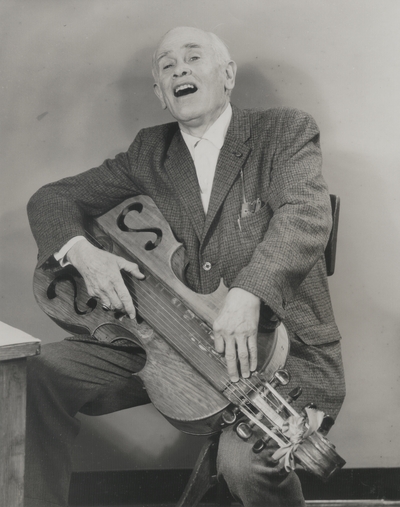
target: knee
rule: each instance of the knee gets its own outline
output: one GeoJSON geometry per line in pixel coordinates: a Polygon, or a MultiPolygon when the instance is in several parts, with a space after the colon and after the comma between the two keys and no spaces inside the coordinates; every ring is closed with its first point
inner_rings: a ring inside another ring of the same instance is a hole
{"type": "Polygon", "coordinates": [[[232,495],[247,507],[251,507],[263,505],[272,505],[282,507],[305,507],[298,476],[294,473],[287,473],[282,465],[272,458],[278,446],[273,441],[260,453],[254,453],[252,449],[254,443],[261,435],[255,435],[248,441],[242,441],[231,428],[221,435],[217,462],[218,476],[224,478],[232,495]]]}
{"type": "Polygon", "coordinates": [[[277,477],[282,475],[282,468],[276,460],[272,457],[277,448],[274,442],[269,445],[260,453],[254,453],[252,449],[255,442],[259,437],[255,435],[250,441],[244,441],[238,437],[233,429],[230,428],[222,433],[219,444],[217,466],[218,470],[218,474],[223,476],[228,485],[242,483],[247,483],[260,474],[264,476],[277,477]]]}
{"type": "Polygon", "coordinates": [[[244,462],[244,455],[241,449],[243,444],[231,428],[227,428],[221,433],[218,446],[217,465],[217,473],[219,478],[223,477],[227,484],[232,494],[236,494],[234,486],[238,481],[247,480],[243,477],[247,474],[248,467],[244,462]],[[243,473],[240,472],[242,468],[243,473]]]}

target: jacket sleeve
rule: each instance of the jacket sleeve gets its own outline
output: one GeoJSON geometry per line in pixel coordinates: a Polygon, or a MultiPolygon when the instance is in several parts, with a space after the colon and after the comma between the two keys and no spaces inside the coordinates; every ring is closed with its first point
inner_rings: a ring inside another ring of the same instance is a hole
{"type": "Polygon", "coordinates": [[[39,250],[38,257],[38,266],[41,266],[53,258],[53,254],[75,236],[85,236],[84,216],[97,216],[103,214],[127,198],[141,193],[140,189],[134,184],[134,175],[141,144],[141,136],[140,132],[126,153],[121,153],[114,158],[106,160],[101,166],[94,168],[75,176],[66,178],[42,187],[29,200],[27,209],[30,225],[39,250]]]}
{"type": "Polygon", "coordinates": [[[329,194],[321,173],[322,160],[319,143],[319,130],[314,120],[308,114],[295,110],[288,110],[276,125],[275,140],[276,145],[273,158],[267,204],[271,207],[273,214],[262,242],[256,247],[249,264],[241,270],[231,286],[242,288],[260,297],[263,302],[271,308],[280,319],[285,318],[285,304],[293,299],[298,288],[315,264],[323,255],[330,233],[332,222],[329,194]]]}

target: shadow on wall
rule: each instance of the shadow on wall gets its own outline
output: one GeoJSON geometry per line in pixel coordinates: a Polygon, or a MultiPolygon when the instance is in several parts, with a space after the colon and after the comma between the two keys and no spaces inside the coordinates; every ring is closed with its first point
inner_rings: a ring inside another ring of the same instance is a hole
{"type": "Polygon", "coordinates": [[[254,64],[245,64],[238,66],[235,88],[232,93],[232,102],[239,107],[243,109],[263,109],[283,105],[273,81],[273,76],[267,77],[263,70],[266,66],[259,67],[254,64]]]}
{"type": "Polygon", "coordinates": [[[304,110],[317,118],[327,119],[326,101],[320,93],[315,83],[300,69],[272,60],[260,60],[255,63],[247,63],[238,66],[236,85],[232,95],[232,102],[242,109],[264,109],[272,107],[289,106],[304,110]]]}

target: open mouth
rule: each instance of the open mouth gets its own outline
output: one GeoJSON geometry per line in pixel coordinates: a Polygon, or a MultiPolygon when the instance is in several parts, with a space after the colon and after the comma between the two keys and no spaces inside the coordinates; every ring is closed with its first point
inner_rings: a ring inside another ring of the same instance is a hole
{"type": "Polygon", "coordinates": [[[185,96],[186,95],[195,93],[197,91],[197,87],[195,85],[191,84],[184,84],[177,86],[174,90],[174,96],[177,97],[185,96]]]}

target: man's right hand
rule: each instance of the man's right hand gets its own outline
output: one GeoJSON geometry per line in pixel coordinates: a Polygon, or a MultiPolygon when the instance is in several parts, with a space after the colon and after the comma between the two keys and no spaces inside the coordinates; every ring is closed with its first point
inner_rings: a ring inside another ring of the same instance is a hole
{"type": "Polygon", "coordinates": [[[73,245],[67,253],[67,260],[77,269],[84,279],[87,289],[89,295],[100,299],[102,304],[108,308],[120,311],[127,314],[133,320],[136,316],[136,311],[131,297],[121,275],[121,270],[125,271],[138,279],[143,279],[144,275],[140,271],[138,265],[128,261],[123,258],[95,247],[84,238],[73,245]]]}

